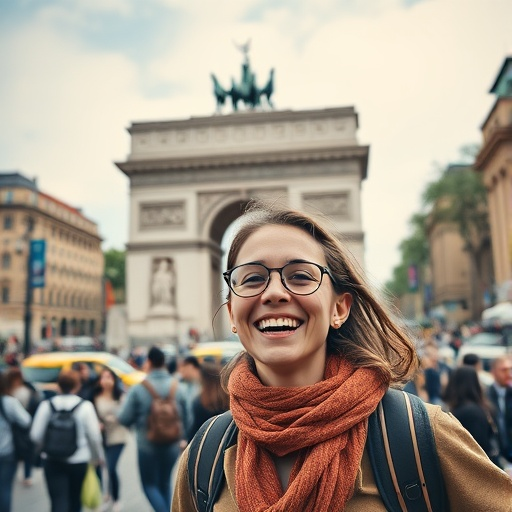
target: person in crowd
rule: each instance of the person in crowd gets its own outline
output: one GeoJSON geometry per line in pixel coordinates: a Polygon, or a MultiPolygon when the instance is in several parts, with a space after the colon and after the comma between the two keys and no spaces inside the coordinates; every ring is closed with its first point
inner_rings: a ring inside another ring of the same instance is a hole
{"type": "MultiPolygon", "coordinates": [[[[229,249],[225,279],[229,287],[227,305],[232,331],[236,332],[245,349],[226,366],[231,411],[238,428],[237,443],[226,451],[224,462],[226,480],[214,509],[219,512],[228,511],[252,512],[256,510],[323,512],[338,510],[374,512],[386,510],[378,492],[365,446],[370,416],[390,385],[405,381],[416,368],[417,360],[413,343],[373,294],[337,236],[307,214],[274,205],[256,206],[245,215],[229,249]]],[[[457,420],[436,406],[426,404],[436,443],[451,510],[502,510],[512,495],[512,482],[505,473],[491,463],[483,451],[457,420]]],[[[180,460],[172,512],[195,510],[187,473],[188,447],[180,460]]]]}
{"type": "Polygon", "coordinates": [[[508,355],[503,355],[493,360],[491,364],[491,373],[494,378],[494,383],[488,389],[488,397],[493,407],[493,417],[496,423],[499,434],[501,453],[502,457],[508,462],[512,462],[512,357],[508,355]]]}
{"type": "MultiPolygon", "coordinates": [[[[7,381],[8,393],[12,396],[18,399],[28,413],[33,417],[40,403],[43,399],[42,393],[37,390],[31,383],[24,380],[21,370],[17,367],[11,367],[7,372],[6,377],[7,381]]],[[[23,461],[24,467],[24,477],[23,484],[26,486],[32,486],[32,471],[35,460],[35,453],[34,453],[23,461]]]]}
{"type": "Polygon", "coordinates": [[[210,362],[204,362],[201,367],[200,372],[200,381],[201,387],[200,392],[194,399],[192,405],[192,415],[193,421],[188,431],[188,439],[191,440],[197,431],[205,421],[212,417],[222,413],[229,409],[229,396],[222,387],[220,375],[221,368],[216,363],[210,362]]]}
{"type": "Polygon", "coordinates": [[[92,401],[95,387],[97,382],[97,378],[91,375],[91,368],[87,363],[83,362],[76,362],[72,364],[72,369],[78,372],[80,379],[80,388],[76,394],[85,400],[92,401]]]}
{"type": "Polygon", "coordinates": [[[429,403],[442,406],[444,405],[442,398],[449,378],[450,368],[443,362],[439,360],[439,351],[437,346],[433,343],[429,343],[425,348],[425,353],[422,359],[422,367],[424,367],[425,383],[425,389],[428,396],[429,403]]]}
{"type": "Polygon", "coordinates": [[[0,512],[11,512],[12,493],[13,485],[17,467],[17,460],[15,455],[11,424],[16,423],[23,427],[29,428],[31,420],[30,415],[18,400],[8,394],[7,379],[5,372],[0,372],[0,480],[0,512]]]}
{"type": "Polygon", "coordinates": [[[120,496],[119,487],[120,489],[117,467],[119,459],[127,441],[129,433],[128,429],[119,423],[117,416],[119,412],[123,395],[123,391],[121,383],[119,379],[112,370],[108,368],[104,368],[100,373],[93,395],[93,402],[99,419],[103,437],[107,469],[108,473],[109,494],[107,501],[113,501],[112,510],[114,512],[121,510],[120,496]]]}
{"type": "MultiPolygon", "coordinates": [[[[151,394],[142,383],[130,388],[118,416],[119,422],[126,427],[135,426],[138,456],[138,465],[143,491],[155,512],[169,512],[171,501],[171,475],[172,469],[180,453],[180,442],[165,444],[157,444],[147,440],[147,421],[151,410],[152,398],[151,394]]],[[[177,379],[169,374],[165,367],[165,355],[158,347],[152,347],[147,354],[146,369],[148,374],[147,379],[156,392],[163,398],[169,396],[171,389],[176,389],[175,397],[179,413],[183,417],[185,406],[185,402],[179,388],[177,379]]]]}
{"type": "Polygon", "coordinates": [[[43,401],[37,409],[32,425],[30,435],[36,446],[42,448],[44,458],[44,442],[47,429],[52,413],[50,400],[57,410],[69,410],[78,405],[73,413],[76,423],[76,439],[77,449],[72,455],[65,459],[54,459],[47,456],[44,461],[44,473],[47,487],[50,498],[52,512],[81,512],[81,490],[88,463],[96,465],[103,465],[105,460],[100,425],[92,403],[77,396],[81,384],[80,375],[75,370],[62,370],[58,377],[57,382],[60,393],[55,396],[43,401]]]}
{"type": "Polygon", "coordinates": [[[198,395],[201,389],[201,366],[198,359],[192,355],[187,355],[181,362],[178,369],[180,377],[180,387],[182,394],[185,398],[186,407],[184,412],[183,423],[185,432],[189,432],[194,422],[193,409],[193,402],[198,395]]]}
{"type": "Polygon", "coordinates": [[[488,387],[494,383],[494,378],[491,373],[488,372],[483,369],[482,361],[478,355],[473,353],[468,353],[463,356],[462,363],[464,365],[473,367],[477,372],[478,377],[483,390],[487,391],[488,387]]]}
{"type": "Polygon", "coordinates": [[[453,370],[449,379],[444,398],[451,412],[469,432],[486,453],[492,462],[501,467],[499,460],[500,453],[497,429],[492,418],[489,406],[484,398],[478,375],[474,367],[463,365],[453,370]]]}

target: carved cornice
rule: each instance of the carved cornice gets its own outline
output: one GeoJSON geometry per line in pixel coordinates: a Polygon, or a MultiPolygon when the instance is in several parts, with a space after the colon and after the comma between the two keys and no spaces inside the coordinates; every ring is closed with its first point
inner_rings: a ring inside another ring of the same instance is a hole
{"type": "Polygon", "coordinates": [[[332,118],[355,117],[357,126],[357,115],[353,106],[345,107],[310,110],[295,111],[291,110],[260,112],[242,112],[225,115],[221,115],[200,117],[192,117],[188,119],[166,121],[138,122],[133,123],[127,130],[130,134],[141,133],[170,129],[183,128],[196,128],[216,126],[237,125],[255,124],[273,122],[296,121],[305,121],[332,118]]]}
{"type": "Polygon", "coordinates": [[[485,169],[501,144],[512,143],[512,126],[496,127],[477,156],[474,166],[478,171],[485,171],[485,169]]]}
{"type": "MultiPolygon", "coordinates": [[[[343,146],[332,148],[315,150],[311,149],[262,153],[242,154],[232,154],[200,157],[156,159],[152,160],[131,160],[124,162],[116,162],[115,165],[131,179],[138,175],[150,173],[177,173],[181,171],[196,171],[208,169],[206,174],[201,174],[201,180],[208,179],[208,174],[212,174],[215,169],[225,168],[227,170],[234,167],[247,167],[277,165],[300,163],[314,164],[328,162],[355,160],[359,162],[361,181],[367,177],[367,170],[369,150],[369,146],[343,146]]],[[[190,173],[190,182],[197,182],[190,173]]],[[[178,182],[186,181],[179,178],[178,182]]]]}
{"type": "Polygon", "coordinates": [[[193,250],[199,250],[206,249],[212,253],[221,256],[222,254],[222,250],[220,246],[212,241],[194,240],[190,241],[179,241],[171,242],[173,241],[157,242],[133,242],[126,244],[127,253],[134,252],[163,251],[173,250],[171,251],[182,250],[186,251],[193,250]]]}

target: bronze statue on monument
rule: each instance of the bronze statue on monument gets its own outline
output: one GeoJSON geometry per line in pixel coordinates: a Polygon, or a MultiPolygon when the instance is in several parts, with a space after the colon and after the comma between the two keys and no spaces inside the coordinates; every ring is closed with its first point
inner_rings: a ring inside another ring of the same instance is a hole
{"type": "Polygon", "coordinates": [[[235,47],[243,54],[244,58],[240,82],[238,84],[232,77],[230,90],[223,88],[216,76],[212,73],[211,75],[214,88],[213,92],[217,102],[217,112],[220,113],[222,107],[225,103],[227,98],[230,96],[234,111],[238,111],[238,102],[242,101],[246,107],[252,110],[262,106],[261,99],[262,96],[266,98],[266,106],[273,108],[271,97],[274,91],[274,68],[271,69],[267,82],[264,87],[260,88],[257,86],[255,73],[251,70],[249,58],[250,42],[250,38],[246,43],[241,45],[234,43],[235,47]]]}

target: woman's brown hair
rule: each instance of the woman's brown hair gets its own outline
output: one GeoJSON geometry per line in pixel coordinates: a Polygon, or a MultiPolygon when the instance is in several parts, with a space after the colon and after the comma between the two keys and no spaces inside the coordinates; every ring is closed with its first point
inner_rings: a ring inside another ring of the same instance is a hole
{"type": "MultiPolygon", "coordinates": [[[[292,226],[300,229],[308,234],[322,246],[327,265],[332,274],[335,292],[339,294],[347,292],[351,294],[353,299],[350,314],[342,326],[337,330],[330,328],[326,339],[328,353],[340,354],[357,367],[371,367],[377,369],[389,383],[396,383],[404,381],[414,372],[418,365],[418,360],[413,343],[405,329],[393,321],[385,306],[379,303],[362,273],[354,263],[340,240],[331,233],[320,221],[305,213],[277,204],[269,204],[259,201],[252,201],[242,217],[243,222],[233,238],[228,254],[227,270],[237,265],[237,257],[243,245],[251,235],[264,226],[273,225],[292,226]]],[[[242,357],[253,359],[244,351],[225,367],[223,381],[225,387],[232,369],[242,357]]],[[[385,304],[385,299],[379,299],[385,304]]]]}
{"type": "Polygon", "coordinates": [[[201,385],[200,400],[202,405],[207,409],[211,411],[229,410],[229,395],[222,389],[221,382],[221,369],[216,363],[204,362],[203,363],[200,370],[201,380],[201,385]]]}

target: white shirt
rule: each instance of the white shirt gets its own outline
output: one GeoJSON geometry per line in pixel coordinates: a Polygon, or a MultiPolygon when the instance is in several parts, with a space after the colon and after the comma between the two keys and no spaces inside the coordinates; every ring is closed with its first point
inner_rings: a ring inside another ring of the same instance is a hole
{"type": "MultiPolygon", "coordinates": [[[[94,408],[91,402],[82,399],[75,395],[57,395],[50,399],[57,410],[71,410],[78,402],[83,401],[73,414],[76,419],[77,427],[77,451],[65,461],[72,464],[94,461],[103,461],[104,457],[102,443],[102,439],[99,422],[94,408]]],[[[45,400],[40,405],[33,420],[30,435],[31,439],[39,446],[42,446],[47,426],[52,413],[49,400],[45,400]]]]}

